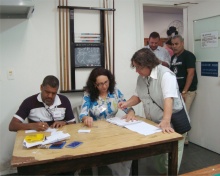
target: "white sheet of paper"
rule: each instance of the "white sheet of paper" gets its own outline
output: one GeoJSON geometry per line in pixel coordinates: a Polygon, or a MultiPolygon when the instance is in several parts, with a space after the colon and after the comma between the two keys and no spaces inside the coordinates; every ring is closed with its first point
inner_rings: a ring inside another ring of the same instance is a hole
{"type": "MultiPolygon", "coordinates": [[[[45,131],[43,132],[51,132],[51,133],[56,131],[58,130],[54,128],[50,128],[50,127],[45,131]]],[[[25,130],[25,133],[31,133],[38,132],[36,130],[25,130]]]]}
{"type": "Polygon", "coordinates": [[[79,128],[78,133],[90,133],[92,131],[90,130],[80,129],[79,128]]]}
{"type": "Polygon", "coordinates": [[[157,132],[159,132],[163,131],[159,128],[144,122],[140,122],[142,123],[138,123],[131,125],[124,126],[126,127],[126,128],[132,131],[136,132],[140,134],[147,135],[153,134],[157,132]]]}
{"type": "Polygon", "coordinates": [[[53,134],[53,135],[47,137],[46,140],[41,144],[44,145],[60,141],[70,138],[70,134],[68,133],[64,133],[61,131],[60,130],[58,134],[58,132],[53,134]]]}

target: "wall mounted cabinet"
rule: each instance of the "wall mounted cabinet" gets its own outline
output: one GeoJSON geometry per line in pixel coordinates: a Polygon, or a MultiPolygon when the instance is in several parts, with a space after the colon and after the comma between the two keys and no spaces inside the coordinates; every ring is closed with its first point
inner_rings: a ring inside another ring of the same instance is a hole
{"type": "Polygon", "coordinates": [[[0,0],[0,19],[26,19],[30,17],[34,10],[34,4],[33,0],[0,0]]]}

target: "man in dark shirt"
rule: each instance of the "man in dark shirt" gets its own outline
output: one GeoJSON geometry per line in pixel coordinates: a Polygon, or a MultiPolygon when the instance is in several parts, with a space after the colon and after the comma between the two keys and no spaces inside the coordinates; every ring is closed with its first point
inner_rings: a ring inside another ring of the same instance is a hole
{"type": "Polygon", "coordinates": [[[28,130],[32,130],[43,131],[47,130],[49,126],[53,128],[58,128],[63,126],[69,123],[74,123],[75,119],[73,113],[70,102],[67,97],[57,94],[59,86],[59,80],[54,76],[50,75],[45,77],[42,84],[40,88],[41,89],[41,93],[36,94],[27,98],[23,101],[15,115],[13,117],[9,125],[9,131],[28,130]],[[24,123],[26,118],[28,118],[28,123],[24,123]]]}
{"type": "Polygon", "coordinates": [[[188,112],[189,113],[192,103],[193,102],[196,95],[197,86],[198,80],[197,81],[196,64],[196,58],[194,54],[184,49],[184,41],[181,35],[176,35],[172,37],[172,46],[174,53],[174,54],[171,59],[171,64],[170,69],[176,74],[177,80],[179,86],[179,90],[181,93],[186,105],[186,108],[188,112]]]}

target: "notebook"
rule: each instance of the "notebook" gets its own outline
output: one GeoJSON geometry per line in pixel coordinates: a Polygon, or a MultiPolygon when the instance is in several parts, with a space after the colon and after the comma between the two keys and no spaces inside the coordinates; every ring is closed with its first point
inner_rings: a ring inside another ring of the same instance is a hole
{"type": "Polygon", "coordinates": [[[110,118],[105,121],[107,121],[114,124],[119,126],[124,127],[130,130],[138,133],[144,135],[149,135],[153,134],[157,132],[161,132],[162,130],[158,127],[155,126],[139,120],[135,120],[126,122],[126,119],[124,119],[120,117],[112,117],[114,118],[110,118]]]}

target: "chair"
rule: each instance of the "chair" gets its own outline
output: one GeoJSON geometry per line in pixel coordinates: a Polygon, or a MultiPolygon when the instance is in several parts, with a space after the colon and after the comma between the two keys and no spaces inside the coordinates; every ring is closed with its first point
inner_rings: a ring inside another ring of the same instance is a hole
{"type": "MultiPolygon", "coordinates": [[[[81,104],[83,103],[79,102],[78,103],[74,103],[74,107],[72,104],[73,109],[72,107],[73,111],[73,112],[76,122],[76,123],[80,123],[79,115],[81,111],[81,104]]],[[[98,168],[96,167],[92,167],[92,170],[93,176],[97,176],[98,174],[98,168]]],[[[78,176],[81,171],[82,170],[77,170],[74,174],[74,176],[78,176]]]]}
{"type": "Polygon", "coordinates": [[[79,116],[81,109],[81,102],[77,102],[79,103],[74,103],[72,106],[73,113],[76,121],[76,123],[80,123],[79,116]]]}

